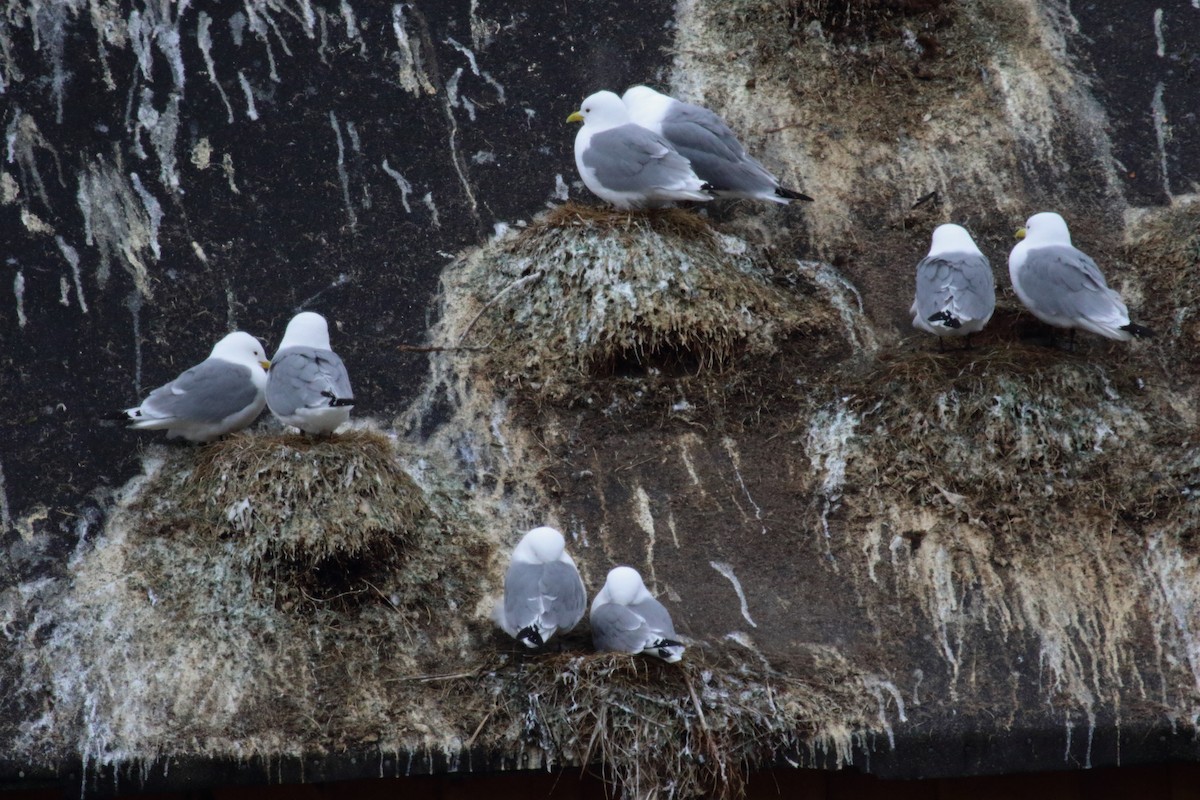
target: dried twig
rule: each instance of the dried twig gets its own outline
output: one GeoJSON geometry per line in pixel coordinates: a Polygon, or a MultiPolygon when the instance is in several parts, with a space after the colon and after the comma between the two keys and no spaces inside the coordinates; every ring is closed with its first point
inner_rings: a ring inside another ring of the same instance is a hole
{"type": "Polygon", "coordinates": [[[510,291],[533,284],[541,280],[545,276],[545,271],[537,271],[518,279],[497,294],[483,306],[463,331],[458,340],[460,346],[483,313],[510,291]]]}

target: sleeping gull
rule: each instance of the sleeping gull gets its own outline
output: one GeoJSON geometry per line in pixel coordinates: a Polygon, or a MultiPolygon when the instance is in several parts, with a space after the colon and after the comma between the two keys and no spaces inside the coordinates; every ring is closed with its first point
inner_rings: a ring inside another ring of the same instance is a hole
{"type": "Polygon", "coordinates": [[[573,559],[565,551],[565,542],[561,532],[549,527],[537,527],[526,533],[513,552],[511,563],[506,576],[503,606],[497,608],[497,621],[506,632],[530,648],[540,647],[559,630],[569,631],[581,620],[586,608],[586,593],[573,559]]]}
{"type": "Polygon", "coordinates": [[[1009,255],[1009,271],[1014,290],[1021,301],[1037,318],[1052,326],[1071,329],[1084,329],[1114,340],[1127,341],[1134,337],[1153,337],[1153,330],[1130,322],[1127,308],[1116,291],[1110,289],[1094,261],[1072,245],[1068,226],[1058,213],[1042,212],[1032,216],[1016,234],[1019,241],[1009,255]]]}
{"type": "Polygon", "coordinates": [[[917,264],[915,296],[910,310],[914,328],[940,336],[965,336],[969,347],[970,334],[980,331],[992,316],[995,306],[995,282],[989,261],[978,248],[969,233],[960,225],[943,223],[934,230],[929,254],[917,264]]]}
{"type": "Polygon", "coordinates": [[[610,571],[605,584],[592,603],[590,617],[594,644],[597,650],[651,655],[672,663],[681,660],[684,650],[683,644],[674,640],[675,632],[669,612],[647,590],[638,572],[631,567],[619,566],[610,571]]]}
{"type": "Polygon", "coordinates": [[[181,437],[194,442],[207,442],[224,434],[245,428],[255,420],[264,406],[264,389],[267,383],[266,362],[262,345],[250,334],[238,331],[227,335],[216,344],[206,360],[182,373],[172,381],[154,390],[139,406],[125,410],[121,415],[133,429],[156,430],[166,429],[168,438],[181,437]]]}
{"type": "Polygon", "coordinates": [[[747,154],[733,132],[722,118],[707,108],[679,101],[645,86],[635,86],[627,89],[622,98],[632,121],[662,136],[683,156],[688,159],[697,176],[713,187],[713,192],[720,198],[760,199],[786,204],[793,200],[811,201],[812,197],[780,186],[780,181],[759,162],[747,154]]]}
{"type": "Polygon", "coordinates": [[[342,360],[331,350],[327,322],[321,315],[311,312],[300,312],[290,321],[270,367],[266,389],[266,401],[271,411],[283,424],[297,427],[306,433],[327,435],[348,420],[354,401],[347,372],[342,360]]]}
{"type": "Polygon", "coordinates": [[[567,122],[583,122],[575,140],[575,152],[577,168],[586,186],[596,195],[622,210],[660,207],[681,200],[708,201],[713,197],[688,163],[663,137],[630,121],[629,114],[620,98],[612,92],[600,91],[586,98],[579,109],[568,117],[567,122]]]}

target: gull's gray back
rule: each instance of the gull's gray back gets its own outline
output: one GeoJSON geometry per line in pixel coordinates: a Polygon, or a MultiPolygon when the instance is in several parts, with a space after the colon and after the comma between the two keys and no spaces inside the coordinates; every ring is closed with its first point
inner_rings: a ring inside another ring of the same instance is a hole
{"type": "Polygon", "coordinates": [[[504,608],[506,627],[511,632],[540,621],[545,625],[567,630],[575,626],[583,616],[587,603],[581,579],[576,569],[568,564],[557,561],[549,564],[530,564],[515,562],[509,568],[505,582],[504,608]]]}
{"type": "Polygon", "coordinates": [[[1116,315],[1127,317],[1128,311],[1118,294],[1108,287],[1104,278],[1094,261],[1076,248],[1068,246],[1050,246],[1028,250],[1025,263],[1018,274],[1020,287],[1034,309],[1048,315],[1062,318],[1104,320],[1116,315]]]}
{"type": "Polygon", "coordinates": [[[983,255],[975,253],[947,253],[936,256],[927,256],[917,266],[915,313],[922,320],[945,309],[953,302],[960,316],[967,319],[978,320],[985,319],[993,312],[995,305],[994,277],[988,260],[983,255]]]}
{"type": "Polygon", "coordinates": [[[170,417],[208,424],[215,424],[251,405],[257,396],[257,390],[252,381],[250,367],[218,359],[209,359],[183,373],[173,381],[156,389],[146,398],[141,407],[150,416],[166,418],[170,417]]]}
{"type": "Polygon", "coordinates": [[[626,124],[593,135],[587,148],[581,155],[582,163],[595,171],[597,180],[608,190],[623,192],[642,192],[655,187],[675,186],[688,179],[693,174],[687,160],[674,151],[666,140],[649,130],[633,124],[626,124]]]}
{"type": "Polygon", "coordinates": [[[595,608],[590,617],[594,642],[599,649],[633,653],[639,652],[654,641],[663,638],[671,639],[676,635],[669,613],[663,605],[652,598],[643,602],[626,605],[606,603],[595,608]]]}
{"type": "Polygon", "coordinates": [[[287,416],[295,413],[297,409],[328,406],[333,398],[349,399],[353,397],[348,375],[342,360],[333,351],[305,346],[291,346],[277,353],[271,363],[266,391],[267,402],[275,413],[287,416]]]}
{"type": "Polygon", "coordinates": [[[682,156],[688,159],[697,176],[718,190],[753,193],[773,191],[777,184],[775,178],[757,161],[748,155],[734,134],[719,116],[707,109],[694,105],[676,102],[672,105],[661,123],[663,135],[682,156]]]}

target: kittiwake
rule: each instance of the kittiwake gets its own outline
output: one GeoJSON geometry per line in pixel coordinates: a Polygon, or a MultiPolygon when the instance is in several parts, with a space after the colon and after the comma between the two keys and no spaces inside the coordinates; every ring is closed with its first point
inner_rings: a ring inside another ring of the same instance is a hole
{"type": "Polygon", "coordinates": [[[982,330],[992,316],[995,306],[995,280],[989,261],[981,252],[966,229],[956,224],[942,224],[934,230],[929,254],[917,264],[915,296],[910,310],[915,328],[940,336],[966,336],[982,330]]]}
{"type": "Polygon", "coordinates": [[[567,122],[583,122],[575,140],[575,154],[578,171],[586,186],[596,195],[621,209],[635,209],[661,207],[682,200],[705,201],[713,199],[707,185],[697,176],[686,158],[682,156],[661,136],[630,121],[629,114],[620,98],[611,91],[600,91],[586,98],[578,110],[568,117],[567,122]]]}
{"type": "Polygon", "coordinates": [[[347,371],[341,359],[331,348],[327,322],[321,315],[311,312],[301,312],[291,319],[270,366],[266,388],[266,401],[271,412],[285,425],[289,425],[311,434],[328,435],[348,420],[354,400],[347,371]]]}
{"type": "Polygon", "coordinates": [[[748,154],[726,122],[714,112],[701,106],[682,102],[645,86],[633,86],[621,97],[629,113],[631,121],[662,136],[683,156],[689,160],[696,175],[710,185],[718,198],[760,199],[786,204],[793,200],[812,201],[811,196],[780,186],[780,181],[759,162],[748,154]]]}
{"type": "Polygon", "coordinates": [[[675,632],[669,611],[648,592],[638,571],[628,566],[618,566],[610,571],[605,584],[592,603],[589,617],[596,650],[651,655],[672,663],[681,660],[685,646],[675,639],[675,632]]]}
{"type": "Polygon", "coordinates": [[[538,527],[527,532],[513,551],[511,563],[506,576],[503,605],[497,607],[496,621],[510,635],[532,649],[541,646],[558,631],[569,631],[581,620],[586,609],[586,595],[583,583],[571,556],[565,552],[565,542],[561,532],[549,527],[538,527]]]}
{"type": "Polygon", "coordinates": [[[182,373],[172,381],[152,391],[140,405],[121,412],[120,418],[127,420],[131,429],[167,430],[167,438],[181,437],[194,442],[207,442],[227,433],[243,429],[252,423],[263,409],[268,363],[265,359],[263,347],[257,339],[245,332],[237,331],[227,335],[216,344],[206,360],[182,373]]]}
{"type": "Polygon", "coordinates": [[[1067,224],[1058,213],[1043,212],[1031,216],[1016,234],[1019,241],[1009,255],[1009,271],[1014,290],[1021,302],[1038,318],[1049,325],[1061,328],[1086,330],[1114,340],[1127,341],[1134,337],[1153,337],[1151,329],[1130,322],[1128,310],[1118,293],[1107,286],[1105,279],[1092,259],[1073,246],[1067,224]]]}

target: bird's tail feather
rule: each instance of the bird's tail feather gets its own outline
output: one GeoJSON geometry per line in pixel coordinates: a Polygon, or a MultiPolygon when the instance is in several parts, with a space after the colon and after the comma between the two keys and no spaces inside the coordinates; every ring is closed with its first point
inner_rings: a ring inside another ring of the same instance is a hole
{"type": "Polygon", "coordinates": [[[799,200],[812,202],[813,198],[803,193],[780,186],[775,189],[775,194],[780,197],[790,200],[799,200]]]}
{"type": "Polygon", "coordinates": [[[1120,328],[1138,338],[1151,338],[1155,336],[1155,332],[1150,328],[1133,323],[1130,323],[1120,328]]]}
{"type": "Polygon", "coordinates": [[[949,328],[954,329],[961,327],[961,321],[948,311],[941,311],[929,316],[927,319],[929,322],[940,323],[949,328]]]}

